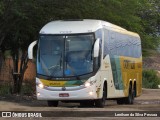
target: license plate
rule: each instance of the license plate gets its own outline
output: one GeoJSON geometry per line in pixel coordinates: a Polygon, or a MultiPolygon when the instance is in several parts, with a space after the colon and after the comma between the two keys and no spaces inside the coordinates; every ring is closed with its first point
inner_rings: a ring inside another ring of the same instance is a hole
{"type": "Polygon", "coordinates": [[[59,97],[69,97],[69,93],[61,93],[60,92],[59,97]]]}

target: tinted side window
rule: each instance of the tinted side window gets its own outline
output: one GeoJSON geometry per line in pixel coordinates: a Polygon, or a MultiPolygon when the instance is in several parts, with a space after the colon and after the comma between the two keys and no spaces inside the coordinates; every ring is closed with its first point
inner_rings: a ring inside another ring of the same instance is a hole
{"type": "Polygon", "coordinates": [[[129,57],[133,57],[137,58],[141,56],[141,43],[140,39],[133,36],[131,36],[119,33],[118,32],[108,31],[108,34],[105,34],[104,37],[105,38],[104,43],[104,55],[108,54],[111,55],[125,56],[129,57]],[[109,37],[109,40],[105,39],[108,37],[109,37]],[[109,36],[106,36],[107,35],[109,36]]]}

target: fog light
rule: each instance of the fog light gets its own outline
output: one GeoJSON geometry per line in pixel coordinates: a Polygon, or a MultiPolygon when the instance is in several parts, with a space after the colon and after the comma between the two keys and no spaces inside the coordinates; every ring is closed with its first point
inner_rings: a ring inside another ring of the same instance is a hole
{"type": "Polygon", "coordinates": [[[89,92],[89,95],[93,95],[93,92],[89,92]]]}
{"type": "Polygon", "coordinates": [[[38,91],[37,96],[40,96],[40,93],[38,91]]]}
{"type": "Polygon", "coordinates": [[[38,87],[43,88],[44,88],[44,86],[41,82],[39,85],[38,83],[38,87]]]}

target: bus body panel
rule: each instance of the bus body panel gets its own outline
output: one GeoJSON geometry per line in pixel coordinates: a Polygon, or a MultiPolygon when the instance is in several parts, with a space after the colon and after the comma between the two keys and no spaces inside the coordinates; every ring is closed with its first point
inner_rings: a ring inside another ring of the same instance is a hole
{"type": "MultiPolygon", "coordinates": [[[[103,59],[103,61],[108,62],[111,67],[109,71],[109,73],[111,76],[109,81],[113,83],[114,83],[114,90],[110,90],[108,93],[108,98],[116,98],[117,96],[120,97],[127,97],[129,90],[128,92],[130,81],[132,84],[132,89],[134,86],[134,82],[136,85],[136,96],[140,96],[142,92],[142,63],[141,44],[140,38],[138,35],[127,33],[129,32],[120,31],[116,29],[111,29],[107,27],[105,27],[104,30],[104,42],[103,56],[108,55],[109,55],[108,59],[103,59]],[[118,90],[120,92],[118,96],[116,93],[117,93],[116,91],[118,90]],[[107,53],[105,55],[105,49],[107,49],[107,53]],[[115,95],[113,92],[113,91],[115,91],[115,95]],[[137,50],[137,53],[134,52],[137,50]],[[130,51],[129,52],[129,53],[126,52],[130,51]],[[110,96],[111,93],[111,97],[110,96]]],[[[107,72],[108,71],[104,70],[106,73],[107,75],[107,72]]],[[[104,66],[106,65],[101,65],[104,66]]]]}
{"type": "Polygon", "coordinates": [[[114,83],[112,72],[110,60],[109,55],[108,55],[103,59],[102,64],[103,64],[101,68],[101,73],[100,73],[103,79],[106,80],[107,80],[107,98],[115,98],[124,97],[124,91],[122,90],[116,90],[114,83]]]}
{"type": "Polygon", "coordinates": [[[64,79],[62,80],[49,80],[36,77],[36,83],[37,99],[40,100],[93,100],[102,98],[103,92],[103,86],[106,81],[107,85],[107,98],[120,98],[128,96],[128,91],[130,83],[132,83],[132,89],[136,83],[136,96],[141,95],[142,91],[142,57],[141,53],[141,43],[139,35],[135,33],[126,30],[120,27],[104,21],[96,20],[86,20],[82,21],[57,21],[49,23],[41,29],[40,34],[48,35],[55,35],[87,33],[96,33],[99,29],[100,35],[96,39],[100,37],[101,41],[101,58],[100,65],[99,69],[94,76],[84,80],[72,80],[68,81],[64,79]],[[60,97],[60,94],[64,93],[70,94],[68,97],[60,97]],[[94,83],[90,86],[85,88],[85,82],[94,83]],[[44,88],[39,88],[39,83],[42,83],[44,86],[44,88]],[[125,48],[126,44],[129,46],[125,48]],[[133,51],[139,49],[135,52],[133,51]],[[128,45],[132,45],[131,47],[128,45]],[[130,48],[133,47],[133,49],[130,48]]]}

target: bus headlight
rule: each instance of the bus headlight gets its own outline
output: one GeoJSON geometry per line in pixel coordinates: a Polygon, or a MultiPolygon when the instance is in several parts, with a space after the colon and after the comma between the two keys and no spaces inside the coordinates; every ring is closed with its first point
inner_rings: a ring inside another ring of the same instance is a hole
{"type": "Polygon", "coordinates": [[[87,87],[92,86],[95,82],[96,81],[91,81],[89,82],[85,82],[84,86],[87,87]]]}
{"type": "Polygon", "coordinates": [[[92,85],[88,82],[86,82],[85,85],[85,87],[88,87],[92,85]]]}
{"type": "Polygon", "coordinates": [[[37,96],[40,96],[40,93],[38,91],[37,96]]]}
{"type": "Polygon", "coordinates": [[[43,83],[41,82],[39,78],[36,78],[36,86],[42,89],[45,87],[43,83]]]}
{"type": "Polygon", "coordinates": [[[88,95],[91,95],[92,97],[93,93],[92,91],[88,93],[90,94],[88,95]]]}
{"type": "Polygon", "coordinates": [[[39,87],[42,89],[44,88],[44,85],[41,83],[39,83],[38,86],[39,87]]]}

